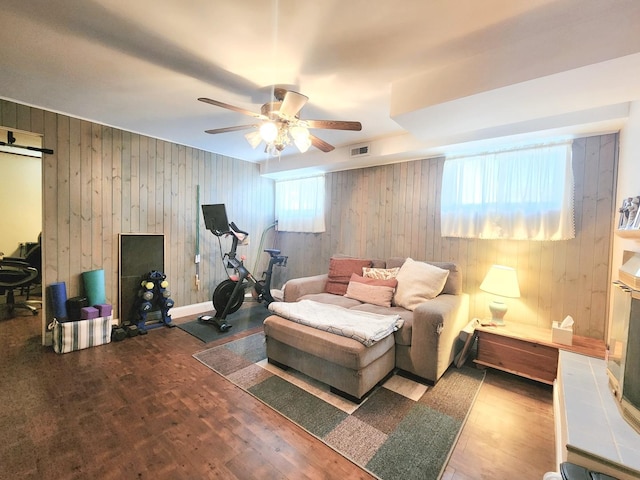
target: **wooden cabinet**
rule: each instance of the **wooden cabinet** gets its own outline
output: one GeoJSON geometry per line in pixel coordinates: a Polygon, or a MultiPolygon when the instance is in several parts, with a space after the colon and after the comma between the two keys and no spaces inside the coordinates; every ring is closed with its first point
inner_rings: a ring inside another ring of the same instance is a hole
{"type": "Polygon", "coordinates": [[[473,361],[480,367],[491,367],[548,384],[553,384],[557,374],[559,348],[600,358],[604,358],[605,347],[603,341],[574,335],[572,347],[551,342],[551,329],[546,329],[510,322],[506,326],[494,327],[479,327],[475,330],[478,339],[477,358],[473,361]]]}

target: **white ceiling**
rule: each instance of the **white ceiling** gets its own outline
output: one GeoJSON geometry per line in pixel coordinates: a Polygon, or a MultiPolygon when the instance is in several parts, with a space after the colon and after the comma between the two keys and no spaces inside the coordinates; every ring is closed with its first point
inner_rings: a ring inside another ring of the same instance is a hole
{"type": "Polygon", "coordinates": [[[640,2],[633,0],[324,0],[320,1],[282,0],[3,0],[0,18],[0,97],[233,157],[261,163],[264,175],[282,177],[390,162],[483,147],[488,141],[511,142],[550,136],[600,133],[619,129],[628,114],[629,102],[640,98],[640,2]],[[203,130],[252,123],[250,117],[196,101],[199,96],[208,97],[256,112],[270,99],[273,84],[288,85],[311,98],[300,114],[301,118],[361,121],[362,131],[313,130],[314,134],[339,148],[328,154],[313,149],[302,155],[290,146],[280,159],[267,159],[262,149],[251,150],[241,131],[209,136],[203,130]],[[369,143],[370,156],[350,159],[350,146],[369,143]]]}

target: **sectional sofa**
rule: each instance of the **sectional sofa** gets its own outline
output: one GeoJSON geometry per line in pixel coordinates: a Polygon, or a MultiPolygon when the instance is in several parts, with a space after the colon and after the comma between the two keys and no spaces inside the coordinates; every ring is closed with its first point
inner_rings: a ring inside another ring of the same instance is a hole
{"type": "Polygon", "coordinates": [[[435,384],[452,363],[459,348],[458,335],[469,321],[469,296],[462,292],[462,274],[457,264],[448,262],[422,262],[407,258],[395,257],[383,260],[345,258],[336,256],[331,258],[328,273],[314,276],[289,280],[284,287],[284,302],[296,302],[304,299],[337,306],[350,310],[388,315],[397,314],[403,319],[402,326],[394,333],[368,347],[355,340],[292,321],[279,315],[272,315],[264,321],[268,361],[284,367],[291,367],[331,386],[332,390],[354,401],[361,401],[371,389],[394,370],[429,384],[435,384]]]}

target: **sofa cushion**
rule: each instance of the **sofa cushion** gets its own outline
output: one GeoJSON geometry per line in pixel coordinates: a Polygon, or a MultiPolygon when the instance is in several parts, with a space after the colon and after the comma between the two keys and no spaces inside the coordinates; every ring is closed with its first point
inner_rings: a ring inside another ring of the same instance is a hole
{"type": "MultiPolygon", "coordinates": [[[[458,295],[463,293],[462,286],[462,279],[461,272],[457,264],[450,262],[425,262],[443,269],[450,270],[444,287],[441,293],[446,294],[458,295]]],[[[402,267],[406,259],[405,257],[393,257],[386,260],[386,268],[402,267]]]]}
{"type": "Polygon", "coordinates": [[[362,275],[362,268],[372,266],[371,260],[348,258],[342,258],[332,257],[330,260],[328,278],[325,288],[325,292],[343,296],[346,293],[348,284],[352,274],[362,275]]]}
{"type": "Polygon", "coordinates": [[[360,301],[346,297],[341,295],[337,295],[328,293],[318,293],[314,294],[310,294],[304,295],[296,300],[312,300],[317,302],[339,306],[346,308],[350,308],[358,306],[362,304],[360,301]]]}
{"type": "Polygon", "coordinates": [[[398,285],[394,298],[395,305],[400,306],[412,311],[421,303],[427,300],[432,299],[441,293],[448,277],[449,271],[424,262],[418,262],[408,257],[400,269],[397,277],[398,285]]]}
{"type": "Polygon", "coordinates": [[[390,269],[384,268],[370,268],[364,267],[362,276],[366,278],[370,278],[386,280],[389,279],[396,278],[397,274],[399,270],[399,267],[391,268],[390,269]]]}
{"type": "Polygon", "coordinates": [[[394,292],[398,282],[395,278],[384,280],[380,279],[368,278],[353,273],[350,279],[345,296],[351,298],[367,303],[383,306],[390,307],[394,292]]]}

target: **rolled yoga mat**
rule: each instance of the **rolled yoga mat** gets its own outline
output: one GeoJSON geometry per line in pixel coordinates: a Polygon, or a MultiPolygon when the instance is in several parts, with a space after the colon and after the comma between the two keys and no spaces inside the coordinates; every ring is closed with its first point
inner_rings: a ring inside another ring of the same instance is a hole
{"type": "Polygon", "coordinates": [[[67,294],[66,291],[66,286],[65,282],[58,282],[56,283],[50,284],[49,289],[51,302],[53,309],[53,317],[59,320],[68,318],[66,307],[67,294]]]}
{"type": "Polygon", "coordinates": [[[82,275],[84,283],[86,296],[88,300],[88,304],[91,306],[101,304],[106,304],[105,284],[104,269],[92,270],[94,271],[83,272],[82,275]]]}

